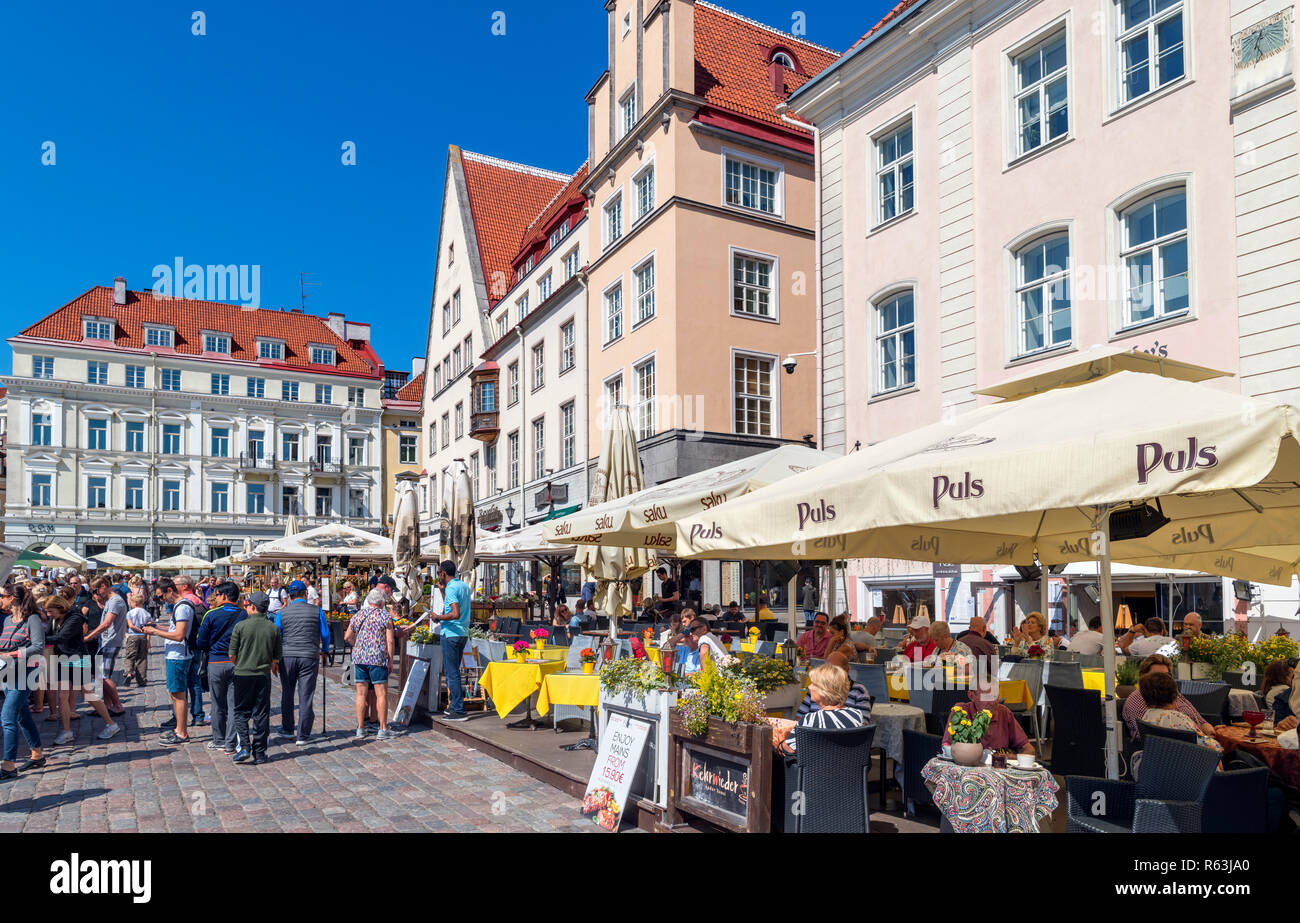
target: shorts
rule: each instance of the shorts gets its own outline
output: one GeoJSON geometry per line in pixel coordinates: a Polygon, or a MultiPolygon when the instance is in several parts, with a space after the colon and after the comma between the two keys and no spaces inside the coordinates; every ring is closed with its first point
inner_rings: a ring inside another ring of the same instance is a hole
{"type": "Polygon", "coordinates": [[[187,657],[180,659],[165,659],[165,674],[167,691],[172,694],[185,694],[189,687],[189,669],[192,658],[187,657]]]}
{"type": "Polygon", "coordinates": [[[356,683],[365,683],[372,686],[387,685],[389,671],[387,667],[380,665],[368,665],[354,664],[354,675],[356,683]]]}
{"type": "Polygon", "coordinates": [[[120,649],[116,649],[109,651],[100,651],[99,660],[102,680],[112,680],[115,667],[115,662],[120,649]]]}
{"type": "Polygon", "coordinates": [[[47,675],[50,687],[59,690],[70,690],[93,691],[95,687],[93,672],[90,666],[91,660],[89,655],[67,655],[55,654],[50,663],[50,669],[47,675]]]}

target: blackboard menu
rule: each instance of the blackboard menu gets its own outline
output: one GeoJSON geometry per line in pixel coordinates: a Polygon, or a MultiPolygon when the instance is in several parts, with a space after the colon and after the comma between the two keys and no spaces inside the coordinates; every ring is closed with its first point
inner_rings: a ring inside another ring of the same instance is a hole
{"type": "Polygon", "coordinates": [[[694,801],[732,815],[738,825],[745,825],[748,817],[749,780],[749,762],[734,755],[724,755],[712,749],[684,743],[682,750],[684,783],[682,795],[684,801],[694,801]]]}

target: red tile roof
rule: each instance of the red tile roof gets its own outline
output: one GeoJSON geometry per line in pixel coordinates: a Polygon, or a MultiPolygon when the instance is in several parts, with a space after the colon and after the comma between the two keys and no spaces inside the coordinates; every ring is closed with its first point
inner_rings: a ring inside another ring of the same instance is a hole
{"type": "Polygon", "coordinates": [[[144,324],[166,325],[175,328],[174,353],[184,355],[202,355],[202,330],[231,335],[231,360],[257,362],[257,336],[264,336],[285,341],[284,362],[262,362],[263,366],[376,378],[383,374],[365,355],[375,356],[365,343],[355,347],[337,336],[323,318],[299,312],[264,309],[245,309],[239,305],[170,297],[158,297],[151,291],[126,291],[126,305],[116,305],[112,286],[95,286],[21,332],[20,336],[82,343],[84,315],[115,318],[115,348],[127,350],[169,352],[157,347],[145,347],[144,324]],[[336,366],[326,367],[310,364],[309,343],[335,347],[336,366]]]}
{"type": "Polygon", "coordinates": [[[776,46],[787,48],[795,58],[799,72],[785,71],[785,89],[791,94],[840,57],[836,52],[703,2],[696,2],[694,15],[695,93],[712,106],[785,128],[794,129],[777,114],[776,107],[786,99],[773,91],[769,76],[769,52],[776,46]]]}
{"type": "Polygon", "coordinates": [[[422,372],[411,380],[394,394],[392,400],[419,402],[423,400],[423,393],[424,373],[422,372]]]}
{"type": "Polygon", "coordinates": [[[579,189],[587,177],[589,164],[584,162],[568,183],[557,192],[551,201],[537,217],[526,228],[520,242],[516,257],[537,240],[545,236],[547,227],[566,207],[576,197],[582,197],[579,189]]]}
{"type": "Polygon", "coordinates": [[[527,227],[570,180],[569,176],[464,151],[460,152],[489,301],[494,306],[514,283],[513,261],[527,227]]]}
{"type": "Polygon", "coordinates": [[[893,9],[857,41],[848,51],[852,51],[888,24],[898,18],[905,12],[923,0],[901,0],[893,9]]]}

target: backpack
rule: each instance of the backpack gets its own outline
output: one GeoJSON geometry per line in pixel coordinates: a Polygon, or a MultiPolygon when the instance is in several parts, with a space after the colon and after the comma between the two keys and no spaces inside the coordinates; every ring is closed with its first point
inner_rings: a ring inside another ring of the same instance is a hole
{"type": "Polygon", "coordinates": [[[197,638],[202,618],[192,603],[186,599],[181,599],[175,603],[175,608],[183,605],[189,608],[191,614],[185,640],[188,652],[192,655],[197,651],[197,638]]]}

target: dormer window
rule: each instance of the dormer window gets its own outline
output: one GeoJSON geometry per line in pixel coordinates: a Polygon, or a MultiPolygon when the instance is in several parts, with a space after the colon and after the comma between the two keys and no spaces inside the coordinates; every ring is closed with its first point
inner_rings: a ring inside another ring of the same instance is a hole
{"type": "Polygon", "coordinates": [[[231,339],[229,335],[217,333],[203,333],[203,351],[207,353],[230,354],[231,350],[231,339]]]}
{"type": "Polygon", "coordinates": [[[91,340],[111,341],[113,337],[113,329],[114,325],[111,320],[88,319],[84,320],[84,339],[91,340]]]}
{"type": "Polygon", "coordinates": [[[148,326],[144,328],[145,334],[146,345],[153,347],[174,348],[174,331],[170,328],[164,327],[148,326]]]}
{"type": "Polygon", "coordinates": [[[312,346],[310,350],[310,358],[311,364],[320,365],[328,365],[333,366],[336,362],[336,352],[334,348],[323,346],[312,346]]]}
{"type": "Polygon", "coordinates": [[[258,339],[258,355],[259,359],[279,361],[283,361],[284,357],[284,343],[281,341],[262,339],[258,339]]]}
{"type": "Polygon", "coordinates": [[[795,66],[793,61],[789,55],[784,52],[778,51],[772,55],[771,61],[782,66],[791,71],[795,70],[795,66]]]}

